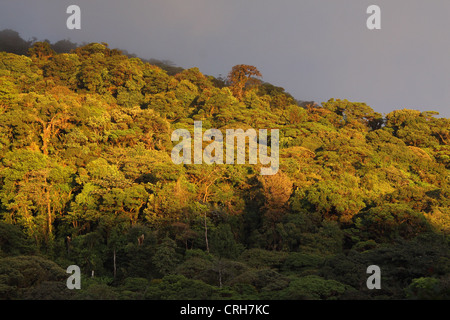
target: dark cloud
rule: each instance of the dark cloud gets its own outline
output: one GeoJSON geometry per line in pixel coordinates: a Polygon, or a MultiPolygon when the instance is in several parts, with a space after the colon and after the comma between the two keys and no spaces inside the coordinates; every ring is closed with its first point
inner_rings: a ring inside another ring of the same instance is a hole
{"type": "Polygon", "coordinates": [[[45,1],[25,0],[18,1],[0,0],[0,29],[9,28],[16,30],[26,39],[33,37],[55,41],[68,38],[75,42],[108,42],[111,47],[123,48],[144,58],[168,59],[185,68],[196,66],[204,73],[213,75],[226,74],[233,65],[242,63],[255,65],[263,74],[264,80],[283,87],[297,98],[322,102],[332,97],[364,102],[383,114],[401,108],[439,111],[445,118],[450,116],[449,70],[450,40],[448,33],[450,22],[446,16],[450,10],[450,2],[446,0],[402,0],[390,1],[340,0],[277,1],[259,0],[132,0],[125,1],[109,0],[45,1]],[[367,7],[375,2],[382,8],[382,30],[370,31],[366,29],[367,7]],[[66,7],[77,3],[82,9],[82,29],[78,31],[66,29],[66,7]]]}

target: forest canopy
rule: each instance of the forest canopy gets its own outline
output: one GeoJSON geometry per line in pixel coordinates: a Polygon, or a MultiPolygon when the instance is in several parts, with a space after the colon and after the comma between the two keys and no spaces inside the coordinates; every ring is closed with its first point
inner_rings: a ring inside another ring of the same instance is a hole
{"type": "Polygon", "coordinates": [[[364,103],[334,98],[320,104],[299,102],[282,88],[260,80],[263,76],[255,66],[239,65],[232,69],[227,79],[204,75],[198,68],[182,69],[168,63],[141,59],[103,43],[77,45],[65,40],[52,44],[47,41],[23,41],[10,29],[0,33],[0,51],[0,298],[7,299],[360,299],[448,299],[450,295],[449,261],[450,209],[450,119],[435,117],[436,112],[400,109],[382,116],[364,103]],[[275,176],[261,176],[256,165],[176,165],[171,160],[171,133],[178,128],[191,130],[196,120],[202,120],[204,130],[214,128],[224,131],[228,128],[280,129],[280,169],[275,176]],[[70,265],[79,265],[83,274],[82,290],[65,289],[65,269],[70,265]],[[382,290],[368,290],[366,268],[374,263],[382,269],[382,290]]]}

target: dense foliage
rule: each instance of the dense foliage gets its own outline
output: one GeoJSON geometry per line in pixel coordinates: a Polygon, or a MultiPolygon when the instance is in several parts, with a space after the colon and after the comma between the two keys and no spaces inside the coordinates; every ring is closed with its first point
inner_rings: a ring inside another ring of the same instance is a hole
{"type": "Polygon", "coordinates": [[[47,42],[36,42],[24,53],[0,52],[0,297],[4,299],[398,299],[450,299],[450,196],[449,178],[450,160],[450,121],[433,113],[402,109],[383,116],[363,103],[332,99],[321,104],[302,105],[282,88],[260,81],[250,81],[252,76],[262,76],[256,68],[246,65],[238,81],[239,65],[230,72],[230,81],[203,75],[197,68],[171,72],[98,42],[72,48],[70,52],[59,53],[47,42]],[[174,165],[169,156],[172,149],[171,133],[178,128],[193,130],[193,120],[202,120],[204,128],[280,129],[280,171],[274,176],[261,176],[258,165],[174,165]],[[82,290],[65,289],[66,268],[74,263],[83,271],[82,290]],[[368,290],[366,267],[374,264],[380,266],[382,273],[382,290],[368,290]]]}

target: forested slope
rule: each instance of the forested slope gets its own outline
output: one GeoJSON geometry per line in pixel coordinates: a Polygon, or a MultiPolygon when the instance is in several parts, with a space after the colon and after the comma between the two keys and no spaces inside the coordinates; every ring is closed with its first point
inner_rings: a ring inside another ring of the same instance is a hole
{"type": "Polygon", "coordinates": [[[47,42],[36,42],[24,56],[0,51],[0,297],[4,299],[33,299],[46,298],[87,299],[302,299],[449,298],[450,166],[450,121],[431,112],[400,109],[383,116],[363,103],[332,99],[321,104],[301,104],[281,87],[260,81],[260,74],[255,72],[241,79],[219,79],[202,74],[196,67],[171,74],[157,66],[97,43],[74,48],[70,53],[56,53],[47,42]],[[201,120],[204,128],[280,129],[280,169],[276,175],[260,176],[259,165],[175,165],[171,159],[171,133],[180,127],[192,131],[195,120],[201,120]],[[80,266],[84,276],[81,290],[65,289],[66,267],[74,264],[80,266]],[[381,266],[382,290],[368,290],[366,268],[371,265],[381,266]]]}

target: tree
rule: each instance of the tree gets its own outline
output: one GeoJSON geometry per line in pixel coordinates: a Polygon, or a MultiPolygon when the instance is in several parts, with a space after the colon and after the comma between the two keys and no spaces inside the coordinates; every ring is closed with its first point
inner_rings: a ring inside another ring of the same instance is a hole
{"type": "Polygon", "coordinates": [[[230,225],[226,224],[221,224],[212,232],[210,241],[211,243],[211,252],[216,255],[220,258],[226,258],[231,259],[236,258],[239,252],[239,249],[234,238],[230,225]]]}
{"type": "Polygon", "coordinates": [[[53,238],[53,223],[56,217],[57,213],[61,213],[70,199],[72,190],[70,177],[72,173],[70,169],[55,163],[45,155],[39,152],[22,150],[8,153],[4,158],[2,164],[4,168],[1,174],[4,184],[0,193],[0,200],[7,211],[3,213],[3,219],[9,223],[16,223],[22,226],[30,237],[34,238],[38,244],[43,240],[47,242],[53,238]]]}
{"type": "Polygon", "coordinates": [[[175,75],[174,78],[181,82],[181,81],[186,80],[187,80],[195,85],[201,90],[207,89],[212,87],[212,85],[206,76],[202,74],[198,68],[190,68],[192,69],[187,69],[175,75]]]}
{"type": "Polygon", "coordinates": [[[21,56],[9,53],[4,52],[0,52],[0,66],[1,74],[8,77],[7,79],[16,85],[21,92],[29,92],[31,88],[36,88],[40,80],[42,80],[42,72],[38,70],[40,70],[38,65],[34,63],[32,59],[26,56],[22,55],[21,56]]]}
{"type": "Polygon", "coordinates": [[[180,299],[185,300],[201,300],[214,299],[217,288],[204,283],[203,281],[188,279],[181,275],[167,275],[159,282],[155,282],[149,287],[145,296],[146,299],[155,300],[176,300],[180,299]]]}
{"type": "Polygon", "coordinates": [[[336,300],[346,291],[348,287],[341,283],[334,280],[327,280],[315,275],[311,275],[296,279],[290,282],[289,286],[282,291],[281,296],[284,299],[291,299],[295,300],[299,299],[304,300],[336,300]]]}
{"type": "Polygon", "coordinates": [[[0,32],[0,51],[12,53],[20,55],[25,55],[27,52],[33,41],[26,41],[20,37],[19,33],[13,30],[9,29],[5,29],[0,32]]]}
{"type": "Polygon", "coordinates": [[[49,42],[35,42],[32,46],[28,51],[28,55],[32,58],[43,59],[47,59],[55,55],[56,53],[52,48],[49,42]]]}
{"type": "Polygon", "coordinates": [[[169,238],[165,238],[162,243],[158,245],[155,254],[153,258],[155,266],[160,274],[164,276],[172,273],[178,263],[179,259],[178,255],[176,251],[176,242],[169,238]]]}
{"type": "MultiPolygon", "coordinates": [[[[0,299],[26,299],[28,295],[34,296],[37,295],[36,290],[42,290],[42,285],[46,283],[57,284],[63,282],[67,277],[67,273],[59,266],[54,262],[38,256],[18,256],[10,257],[0,258],[0,299]]],[[[70,296],[67,291],[71,291],[66,289],[65,291],[59,290],[60,296],[53,295],[53,298],[66,299],[70,296]]]]}
{"type": "MultiPolygon", "coordinates": [[[[445,143],[445,134],[438,135],[440,130],[433,129],[439,127],[433,124],[441,122],[431,116],[436,113],[433,112],[422,112],[415,110],[404,109],[402,110],[395,110],[386,115],[386,127],[392,129],[394,135],[404,141],[408,146],[423,147],[433,147],[439,144],[439,139],[445,143]]],[[[444,126],[441,128],[446,128],[443,122],[444,126]]]]}
{"type": "Polygon", "coordinates": [[[74,43],[67,39],[62,40],[58,41],[57,42],[51,45],[52,49],[57,53],[59,54],[62,53],[70,53],[78,47],[79,46],[75,43],[74,43]]]}
{"type": "Polygon", "coordinates": [[[379,242],[388,240],[392,240],[399,236],[407,239],[415,237],[419,234],[430,230],[430,227],[423,213],[413,210],[404,204],[391,204],[387,203],[370,209],[361,213],[356,217],[356,224],[360,230],[368,233],[372,239],[379,242]]]}
{"type": "Polygon", "coordinates": [[[414,279],[411,283],[406,289],[407,298],[415,300],[448,300],[450,297],[450,289],[448,277],[441,279],[430,277],[423,277],[414,279]]]}
{"type": "Polygon", "coordinates": [[[206,117],[210,118],[214,117],[220,128],[224,125],[229,124],[231,118],[237,115],[228,112],[228,110],[234,110],[237,102],[236,98],[231,95],[229,88],[224,88],[220,89],[216,88],[211,88],[213,89],[204,90],[197,100],[197,104],[199,105],[199,108],[205,112],[206,117]]]}
{"type": "Polygon", "coordinates": [[[350,102],[347,100],[331,99],[327,102],[322,104],[322,107],[333,112],[342,117],[346,124],[346,125],[351,126],[357,128],[362,126],[363,130],[373,130],[380,129],[383,123],[382,115],[374,111],[374,110],[364,103],[350,102]]]}
{"type": "MultiPolygon", "coordinates": [[[[198,68],[184,70],[164,62],[146,61],[99,43],[79,46],[70,53],[53,53],[47,40],[30,49],[33,58],[0,51],[0,294],[9,298],[64,298],[64,282],[47,277],[36,259],[16,269],[20,259],[3,261],[18,255],[45,255],[64,267],[75,263],[83,269],[83,289],[72,298],[107,299],[225,298],[276,299],[300,298],[317,299],[446,297],[449,271],[450,191],[448,177],[450,168],[449,119],[437,118],[434,111],[396,110],[383,117],[363,103],[332,99],[319,105],[313,102],[297,101],[281,87],[266,83],[259,84],[261,75],[254,66],[235,65],[227,81],[203,75],[198,68]],[[171,161],[171,133],[177,129],[192,130],[193,122],[203,120],[203,128],[254,130],[276,128],[280,131],[280,170],[273,176],[261,176],[258,164],[176,164],[171,161]],[[383,290],[366,289],[366,267],[373,264],[382,266],[383,290]],[[23,280],[34,282],[31,286],[20,286],[23,280]],[[40,274],[35,279],[22,269],[40,274]]],[[[64,41],[50,46],[57,51],[68,50],[71,44],[64,41]]],[[[0,31],[0,49],[8,45],[8,34],[0,31]]]]}
{"type": "Polygon", "coordinates": [[[280,171],[276,174],[271,176],[264,176],[260,178],[262,185],[262,192],[265,203],[261,210],[264,214],[263,221],[263,228],[265,229],[268,236],[268,244],[271,249],[282,249],[282,242],[279,230],[279,224],[284,216],[288,211],[288,202],[292,193],[292,183],[289,177],[280,171]]]}
{"type": "Polygon", "coordinates": [[[20,226],[6,223],[4,222],[0,222],[0,257],[6,255],[11,256],[23,254],[30,254],[33,250],[30,245],[29,240],[26,236],[26,234],[21,230],[20,226]]]}
{"type": "Polygon", "coordinates": [[[262,75],[256,67],[242,64],[234,66],[228,75],[228,81],[230,84],[231,89],[233,93],[238,99],[242,99],[243,95],[244,88],[249,85],[254,85],[259,83],[259,80],[254,77],[262,77],[262,75]]]}
{"type": "Polygon", "coordinates": [[[26,100],[27,106],[33,108],[32,118],[40,127],[41,134],[40,135],[42,143],[42,151],[44,155],[48,155],[50,147],[51,139],[56,137],[60,131],[66,129],[68,126],[68,121],[70,117],[69,111],[67,106],[63,104],[55,103],[54,99],[48,99],[37,96],[30,95],[26,100]]]}
{"type": "Polygon", "coordinates": [[[78,56],[74,54],[58,54],[53,57],[44,67],[44,76],[59,79],[62,85],[64,85],[72,89],[77,89],[77,75],[79,71],[80,61],[78,56]]]}

